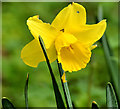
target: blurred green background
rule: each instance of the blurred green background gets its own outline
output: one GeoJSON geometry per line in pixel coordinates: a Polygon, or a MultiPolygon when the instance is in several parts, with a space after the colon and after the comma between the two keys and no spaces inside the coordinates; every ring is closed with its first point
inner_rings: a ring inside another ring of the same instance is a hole
{"type": "MultiPolygon", "coordinates": [[[[51,23],[59,11],[69,4],[65,2],[3,2],[2,5],[2,83],[2,96],[6,96],[12,101],[15,106],[20,107],[25,107],[24,100],[24,87],[26,78],[28,71],[30,75],[29,88],[29,107],[56,107],[55,99],[50,76],[49,71],[45,62],[40,63],[37,68],[32,68],[23,63],[22,59],[20,58],[20,54],[23,47],[33,39],[33,38],[26,24],[26,21],[30,16],[39,15],[41,19],[45,22],[51,23]]],[[[94,100],[101,106],[105,106],[106,91],[105,90],[107,82],[110,81],[110,75],[107,67],[103,50],[101,43],[97,41],[98,47],[92,51],[92,55],[90,63],[88,64],[86,68],[81,70],[77,72],[70,73],[68,72],[66,73],[70,91],[72,99],[76,107],[85,107],[90,106],[92,101],[94,100]]],[[[118,61],[118,7],[118,3],[113,2],[99,3],[88,3],[83,2],[79,4],[81,4],[86,8],[87,12],[87,23],[92,24],[96,23],[97,13],[98,6],[101,4],[103,8],[104,18],[108,19],[107,20],[107,24],[106,35],[111,48],[114,54],[114,57],[111,57],[116,61],[118,61]]],[[[61,87],[58,70],[57,66],[56,61],[52,63],[52,67],[58,83],[61,89],[61,87]]]]}

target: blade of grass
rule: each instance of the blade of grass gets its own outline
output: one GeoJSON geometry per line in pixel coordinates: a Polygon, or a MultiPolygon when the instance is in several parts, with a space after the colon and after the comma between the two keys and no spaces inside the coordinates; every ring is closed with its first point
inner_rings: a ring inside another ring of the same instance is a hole
{"type": "Polygon", "coordinates": [[[57,107],[59,109],[63,108],[61,109],[65,109],[65,106],[60,92],[55,78],[50,64],[47,54],[45,46],[43,41],[41,37],[39,35],[39,41],[44,54],[44,55],[46,59],[47,64],[49,69],[52,80],[53,87],[55,95],[57,107]]]}
{"type": "Polygon", "coordinates": [[[106,88],[106,101],[107,107],[118,108],[118,105],[115,93],[111,83],[109,81],[106,88]]]}
{"type": "Polygon", "coordinates": [[[4,98],[6,97],[2,98],[2,103],[3,109],[15,109],[14,105],[6,98],[4,98]]]}
{"type": "Polygon", "coordinates": [[[29,74],[27,74],[27,79],[26,80],[24,93],[25,97],[25,101],[26,109],[28,109],[28,86],[29,78],[29,74]]]}
{"type": "Polygon", "coordinates": [[[92,103],[92,109],[99,109],[98,105],[94,100],[92,103]]]}
{"type": "MultiPolygon", "coordinates": [[[[118,86],[118,69],[117,65],[118,67],[117,63],[113,62],[111,58],[111,54],[114,54],[109,52],[112,51],[110,49],[110,45],[109,47],[108,42],[106,38],[105,34],[103,35],[101,41],[102,39],[102,43],[104,51],[104,52],[108,67],[109,67],[110,74],[113,84],[113,85],[115,88],[115,92],[117,93],[119,101],[120,101],[120,97],[118,91],[119,91],[118,86]]],[[[102,7],[103,6],[99,5],[98,12],[98,19],[100,22],[103,18],[103,14],[102,7]]]]}
{"type": "MultiPolygon", "coordinates": [[[[68,109],[72,109],[73,108],[70,94],[68,86],[67,81],[63,83],[62,77],[64,72],[62,68],[61,62],[60,64],[57,59],[57,62],[60,75],[62,86],[64,93],[65,98],[67,106],[68,109]]],[[[66,77],[65,76],[65,78],[66,78],[66,77]]]]}

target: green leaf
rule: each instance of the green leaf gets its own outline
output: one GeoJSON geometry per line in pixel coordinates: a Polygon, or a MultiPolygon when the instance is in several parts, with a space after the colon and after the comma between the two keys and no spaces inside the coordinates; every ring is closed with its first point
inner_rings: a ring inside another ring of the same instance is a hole
{"type": "Polygon", "coordinates": [[[15,109],[14,105],[6,98],[4,98],[6,97],[2,98],[2,103],[3,109],[15,109]]]}
{"type": "Polygon", "coordinates": [[[46,59],[47,64],[49,69],[52,80],[53,87],[55,95],[57,107],[59,109],[63,108],[61,109],[65,109],[65,106],[60,92],[55,78],[50,64],[47,54],[45,46],[43,41],[41,37],[39,35],[39,41],[44,54],[44,55],[46,59]]]}
{"type": "Polygon", "coordinates": [[[92,109],[99,109],[98,105],[94,100],[92,103],[92,109]]]}
{"type": "Polygon", "coordinates": [[[60,64],[57,59],[57,62],[60,75],[62,86],[64,93],[65,98],[67,106],[68,109],[72,109],[72,107],[73,107],[71,98],[68,86],[67,82],[63,83],[62,77],[64,72],[62,68],[61,62],[60,64]]]}
{"type": "Polygon", "coordinates": [[[25,101],[26,109],[28,109],[28,86],[29,78],[29,74],[27,74],[27,79],[26,80],[24,93],[25,97],[25,101]]]}
{"type": "MultiPolygon", "coordinates": [[[[109,71],[111,79],[113,83],[113,85],[115,88],[115,90],[118,96],[119,102],[120,100],[120,93],[119,95],[120,92],[117,91],[120,91],[118,85],[118,76],[119,78],[118,69],[118,64],[114,61],[113,61],[111,57],[112,57],[113,54],[107,39],[106,35],[104,34],[101,39],[102,41],[103,48],[105,56],[109,71]]],[[[100,22],[103,18],[103,14],[102,7],[103,6],[99,5],[98,12],[98,19],[100,22]]]]}
{"type": "Polygon", "coordinates": [[[106,90],[106,101],[107,107],[117,107],[118,109],[118,105],[115,93],[111,83],[109,82],[108,82],[106,90]]]}

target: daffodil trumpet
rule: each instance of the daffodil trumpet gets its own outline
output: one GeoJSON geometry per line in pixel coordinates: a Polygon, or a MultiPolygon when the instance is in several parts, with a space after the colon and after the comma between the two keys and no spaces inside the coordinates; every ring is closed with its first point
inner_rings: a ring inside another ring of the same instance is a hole
{"type": "Polygon", "coordinates": [[[32,67],[37,67],[40,62],[45,61],[45,58],[40,45],[39,44],[39,35],[41,36],[44,42],[48,56],[48,57],[51,63],[57,59],[58,59],[58,62],[62,64],[62,67],[64,71],[69,71],[69,72],[81,70],[81,69],[86,67],[86,66],[90,60],[91,54],[91,49],[93,49],[97,46],[92,46],[93,44],[101,38],[105,31],[106,27],[106,20],[103,20],[96,24],[90,25],[86,24],[86,12],[85,8],[81,5],[77,3],[72,3],[60,11],[51,24],[47,23],[43,23],[42,20],[40,20],[38,15],[31,17],[27,20],[27,23],[28,27],[34,38],[31,42],[30,42],[22,49],[21,53],[21,57],[26,64],[32,67]]]}

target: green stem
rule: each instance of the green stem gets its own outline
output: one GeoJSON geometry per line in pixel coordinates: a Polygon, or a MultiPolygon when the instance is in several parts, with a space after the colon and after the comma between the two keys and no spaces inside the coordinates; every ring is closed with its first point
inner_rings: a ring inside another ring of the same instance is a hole
{"type": "Polygon", "coordinates": [[[28,86],[29,78],[29,74],[27,74],[27,78],[26,81],[24,95],[25,93],[25,101],[26,109],[28,109],[28,86]]]}
{"type": "MultiPolygon", "coordinates": [[[[65,98],[67,106],[68,109],[73,109],[73,107],[70,94],[67,82],[63,83],[62,76],[64,72],[64,69],[63,71],[61,63],[58,62],[58,59],[57,62],[59,70],[61,80],[62,86],[64,93],[65,98]]],[[[66,77],[65,76],[65,78],[66,78],[66,77]]]]}
{"type": "Polygon", "coordinates": [[[57,106],[58,109],[65,109],[65,106],[60,92],[55,78],[50,64],[47,54],[45,46],[43,41],[41,37],[39,35],[39,41],[44,54],[44,55],[46,59],[47,64],[49,69],[52,80],[53,87],[55,95],[57,106]]]}
{"type": "MultiPolygon", "coordinates": [[[[108,66],[110,70],[110,75],[113,82],[113,84],[115,88],[115,90],[118,96],[119,101],[120,99],[120,97],[118,93],[118,69],[116,64],[118,63],[115,63],[112,61],[110,51],[109,46],[107,42],[106,36],[104,34],[102,37],[102,43],[104,51],[105,56],[108,66]]],[[[103,14],[102,7],[100,4],[98,11],[98,19],[100,22],[103,18],[103,14]]]]}

